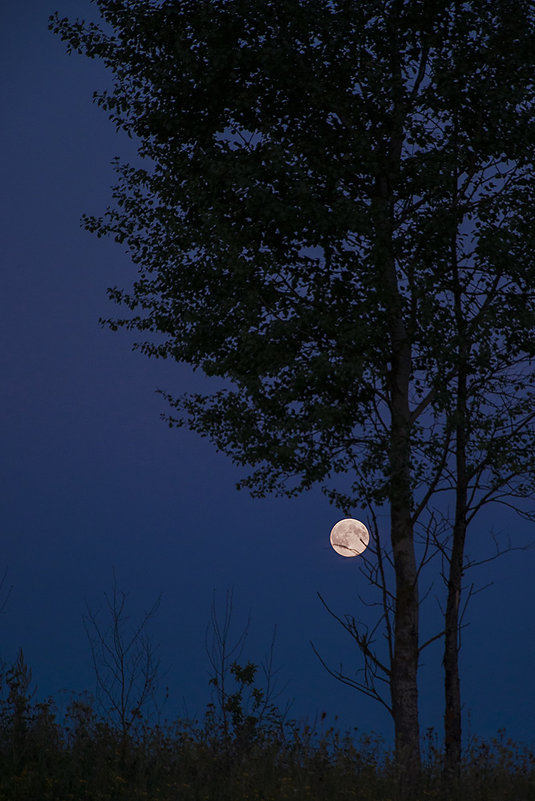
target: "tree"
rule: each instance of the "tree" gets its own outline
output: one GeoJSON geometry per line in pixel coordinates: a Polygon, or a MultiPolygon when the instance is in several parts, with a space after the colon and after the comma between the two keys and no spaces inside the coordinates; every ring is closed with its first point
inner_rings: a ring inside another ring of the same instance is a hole
{"type": "Polygon", "coordinates": [[[207,719],[212,737],[222,744],[227,755],[247,754],[255,740],[284,736],[284,721],[289,708],[288,703],[284,710],[279,710],[275,702],[280,693],[277,686],[277,672],[273,664],[276,630],[274,629],[270,646],[261,665],[241,659],[249,631],[249,618],[243,629],[232,639],[233,621],[233,589],[226,592],[223,611],[218,613],[215,590],[212,601],[210,620],[206,633],[206,648],[211,669],[210,685],[214,688],[215,703],[210,704],[207,719]]]}
{"type": "MultiPolygon", "coordinates": [[[[138,138],[142,166],[118,163],[114,205],[102,219],[86,218],[86,228],[124,244],[140,271],[131,291],[112,288],[109,296],[132,314],[107,323],[143,333],[137,347],[148,355],[187,362],[221,381],[213,393],[171,398],[170,425],[188,425],[251,471],[240,484],[259,496],[272,492],[293,495],[318,483],[340,508],[388,506],[395,579],[389,688],[398,762],[412,782],[419,768],[418,700],[419,602],[415,531],[433,519],[431,501],[437,493],[459,488],[451,567],[451,594],[455,598],[464,548],[461,520],[469,520],[463,493],[469,492],[462,448],[489,446],[475,485],[485,470],[500,474],[501,464],[489,461],[506,429],[492,428],[483,413],[492,403],[481,380],[499,363],[501,379],[512,364],[533,357],[534,132],[533,115],[534,18],[526,0],[458,1],[410,0],[96,0],[106,29],[54,17],[50,25],[72,48],[104,61],[115,75],[114,89],[95,98],[119,128],[138,138]],[[474,414],[466,423],[469,382],[474,414]]],[[[454,603],[446,625],[457,625],[454,603]]],[[[498,412],[505,425],[508,402],[498,412]]]]}
{"type": "Polygon", "coordinates": [[[129,626],[126,611],[127,594],[118,588],[114,572],[111,594],[105,593],[107,612],[107,622],[103,624],[99,619],[99,614],[88,607],[84,623],[90,646],[97,687],[97,696],[102,710],[118,723],[123,739],[122,745],[125,750],[127,738],[133,726],[139,721],[148,702],[154,702],[158,683],[159,661],[156,656],[154,646],[147,632],[148,624],[155,614],[160,604],[159,598],[137,623],[129,626]]]}
{"type": "Polygon", "coordinates": [[[9,745],[9,750],[15,770],[20,770],[23,764],[28,742],[28,734],[31,727],[31,702],[36,690],[32,685],[32,671],[25,660],[22,647],[18,652],[16,661],[8,668],[2,668],[0,675],[0,685],[3,696],[0,701],[0,716],[2,736],[9,745]]]}
{"type": "MultiPolygon", "coordinates": [[[[459,651],[460,613],[464,574],[471,565],[464,555],[468,528],[481,508],[492,502],[504,503],[534,521],[535,512],[518,502],[533,497],[535,469],[535,422],[532,323],[528,323],[520,349],[514,344],[519,334],[518,318],[504,320],[502,326],[495,326],[500,313],[494,307],[500,302],[501,294],[493,289],[480,294],[477,310],[463,302],[460,289],[456,294],[454,302],[458,343],[456,384],[447,417],[452,434],[452,466],[445,483],[454,492],[455,509],[449,550],[439,547],[447,561],[447,595],[444,626],[445,736],[446,770],[458,774],[461,756],[461,702],[459,668],[459,651]]],[[[496,282],[509,280],[506,272],[499,269],[495,276],[496,282]]],[[[502,188],[501,203],[507,202],[507,190],[502,188]]],[[[473,286],[477,277],[472,272],[469,283],[473,286]]]]}

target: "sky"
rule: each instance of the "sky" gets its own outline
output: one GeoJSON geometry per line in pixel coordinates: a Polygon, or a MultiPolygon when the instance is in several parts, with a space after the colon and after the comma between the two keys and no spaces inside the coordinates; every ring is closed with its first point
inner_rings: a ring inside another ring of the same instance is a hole
{"type": "MultiPolygon", "coordinates": [[[[167,410],[157,388],[176,394],[207,385],[186,366],[151,360],[132,351],[129,336],[100,327],[98,320],[116,312],[106,295],[107,286],[129,286],[136,270],[116,243],[95,238],[79,226],[82,213],[101,214],[110,200],[113,156],[135,157],[133,144],[117,132],[91,100],[92,92],[108,83],[103,67],[78,55],[67,56],[64,45],[47,30],[47,16],[55,10],[72,17],[95,18],[95,8],[86,0],[6,0],[0,10],[1,175],[0,394],[0,574],[6,571],[3,598],[12,587],[0,617],[0,658],[11,664],[21,646],[32,671],[38,697],[66,698],[69,692],[93,691],[95,682],[83,617],[88,608],[101,615],[114,578],[128,594],[128,612],[133,623],[160,595],[162,601],[149,629],[170,694],[163,715],[201,716],[210,697],[210,670],[205,643],[212,599],[222,615],[226,592],[233,590],[235,636],[251,617],[243,659],[261,663],[276,627],[275,661],[283,706],[290,700],[290,717],[312,720],[325,711],[327,723],[379,734],[391,743],[392,721],[380,705],[331,678],[312,652],[311,640],[333,668],[342,663],[349,674],[360,665],[355,645],[320,605],[318,591],[336,612],[371,621],[370,612],[358,598],[367,589],[357,559],[343,559],[329,547],[329,531],[341,515],[316,489],[295,499],[254,500],[234,487],[243,473],[204,440],[186,430],[170,430],[159,416],[167,410]]],[[[472,573],[476,588],[491,585],[475,596],[468,611],[461,654],[465,734],[492,738],[502,727],[514,739],[533,744],[535,649],[534,581],[535,549],[507,554],[472,573]]],[[[472,529],[470,548],[477,557],[493,553],[490,530],[507,535],[518,545],[535,540],[533,526],[497,508],[480,517],[472,529]]],[[[442,681],[440,643],[426,651],[421,674],[421,725],[441,731],[442,681]]]]}

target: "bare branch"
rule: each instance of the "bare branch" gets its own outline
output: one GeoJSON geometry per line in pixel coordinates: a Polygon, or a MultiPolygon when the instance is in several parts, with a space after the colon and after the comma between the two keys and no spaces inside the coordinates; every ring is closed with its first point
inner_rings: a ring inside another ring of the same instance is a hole
{"type": "Polygon", "coordinates": [[[381,703],[390,714],[393,715],[392,707],[385,700],[379,692],[372,686],[370,686],[368,678],[364,682],[360,682],[344,674],[342,667],[337,671],[332,669],[323,659],[312,641],[309,642],[316,656],[326,671],[333,677],[342,683],[355,689],[367,696],[381,703]]]}
{"type": "Polygon", "coordinates": [[[322,604],[327,611],[354,639],[365,658],[365,661],[373,663],[375,667],[380,669],[386,676],[390,676],[390,669],[382,663],[375,653],[371,650],[370,646],[372,642],[367,632],[360,632],[357,624],[354,618],[348,615],[344,620],[332,611],[320,593],[317,594],[322,604]]]}
{"type": "Polygon", "coordinates": [[[128,632],[126,626],[128,619],[125,614],[127,594],[117,588],[115,572],[113,570],[113,585],[111,595],[105,594],[109,624],[104,629],[99,620],[98,613],[93,612],[88,606],[83,621],[90,645],[92,661],[97,685],[97,696],[103,709],[117,718],[122,731],[125,735],[140,716],[149,699],[153,701],[158,682],[159,660],[155,658],[154,648],[146,632],[147,626],[159,607],[161,598],[158,598],[149,610],[143,614],[141,621],[128,632]]]}

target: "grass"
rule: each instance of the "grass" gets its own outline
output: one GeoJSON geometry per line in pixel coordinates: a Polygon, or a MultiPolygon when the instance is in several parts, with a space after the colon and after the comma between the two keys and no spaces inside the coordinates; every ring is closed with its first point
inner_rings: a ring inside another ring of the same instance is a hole
{"type": "MultiPolygon", "coordinates": [[[[320,735],[309,726],[283,722],[273,717],[260,727],[248,717],[226,734],[213,707],[201,723],[179,721],[162,727],[141,721],[127,731],[100,718],[87,700],[74,700],[60,722],[52,700],[34,704],[26,696],[11,690],[2,702],[0,718],[0,801],[190,801],[351,801],[395,801],[398,797],[396,772],[392,761],[378,739],[341,734],[332,728],[320,735]]],[[[432,737],[428,737],[421,786],[413,801],[428,799],[479,801],[528,801],[535,798],[535,755],[500,737],[490,743],[474,741],[465,755],[459,781],[455,785],[445,780],[441,770],[442,756],[432,737]]]]}
{"type": "MultiPolygon", "coordinates": [[[[0,801],[397,801],[400,797],[396,765],[379,737],[338,732],[334,727],[325,730],[286,720],[254,685],[256,667],[249,662],[244,668],[234,663],[229,670],[235,692],[219,695],[220,704],[210,704],[202,721],[179,720],[160,726],[135,715],[121,720],[102,718],[89,697],[73,698],[64,715],[58,715],[53,698],[39,703],[32,701],[31,673],[21,653],[12,668],[0,670],[0,801]]],[[[444,778],[442,752],[431,730],[424,739],[424,762],[420,786],[409,801],[535,801],[535,753],[506,739],[503,733],[489,743],[473,740],[465,752],[458,779],[444,778]]]]}

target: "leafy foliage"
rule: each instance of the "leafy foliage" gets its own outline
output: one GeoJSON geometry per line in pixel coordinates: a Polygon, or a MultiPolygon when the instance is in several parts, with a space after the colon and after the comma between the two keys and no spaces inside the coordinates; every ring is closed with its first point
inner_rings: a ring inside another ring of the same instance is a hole
{"type": "Polygon", "coordinates": [[[214,394],[167,398],[176,409],[170,424],[188,424],[254,472],[242,482],[255,493],[294,492],[344,472],[356,476],[348,498],[330,486],[341,505],[384,500],[388,496],[390,318],[399,306],[412,349],[412,481],[423,497],[442,475],[454,415],[451,405],[461,339],[467,343],[474,437],[470,441],[476,474],[483,454],[490,484],[503,467],[511,473],[526,454],[525,427],[516,432],[506,421],[520,418],[533,399],[523,394],[520,407],[510,390],[532,386],[531,359],[535,353],[533,292],[535,229],[533,86],[534,21],[530,2],[469,3],[288,0],[284,2],[99,0],[103,28],[56,18],[51,25],[72,48],[104,61],[115,74],[114,90],[95,97],[116,124],[138,139],[142,165],[115,164],[119,175],[114,204],[102,219],[86,218],[86,227],[125,245],[140,270],[132,291],[113,288],[109,295],[132,312],[132,317],[107,321],[145,334],[137,346],[149,355],[188,362],[224,383],[214,394]],[[386,248],[393,252],[397,278],[396,292],[386,286],[382,269],[386,248]],[[462,292],[462,332],[454,320],[452,297],[456,287],[462,292]],[[507,390],[506,413],[496,418],[493,400],[507,390]],[[381,203],[380,183],[388,183],[388,204],[381,203]],[[511,364],[526,367],[510,376],[511,364]],[[452,269],[452,247],[459,270],[452,269]]]}

